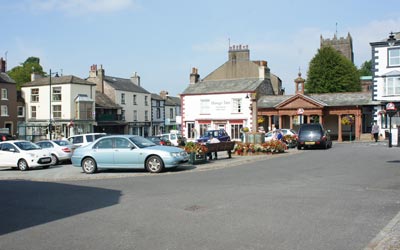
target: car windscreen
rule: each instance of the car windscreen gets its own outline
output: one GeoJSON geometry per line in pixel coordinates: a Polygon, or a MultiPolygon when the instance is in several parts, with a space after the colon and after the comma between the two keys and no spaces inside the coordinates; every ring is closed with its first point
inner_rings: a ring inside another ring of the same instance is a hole
{"type": "Polygon", "coordinates": [[[134,144],[140,148],[143,148],[155,146],[157,145],[153,142],[145,138],[138,136],[134,136],[136,137],[131,137],[129,138],[134,144]]]}
{"type": "Polygon", "coordinates": [[[41,147],[33,143],[26,141],[28,142],[15,142],[15,144],[19,149],[24,150],[36,150],[41,149],[41,147]]]}

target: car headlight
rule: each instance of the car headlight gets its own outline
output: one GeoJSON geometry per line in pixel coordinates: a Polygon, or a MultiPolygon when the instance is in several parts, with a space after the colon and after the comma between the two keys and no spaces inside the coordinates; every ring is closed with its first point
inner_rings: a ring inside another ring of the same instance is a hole
{"type": "Polygon", "coordinates": [[[178,152],[174,152],[170,154],[173,156],[171,157],[179,157],[180,155],[180,153],[178,152]]]}

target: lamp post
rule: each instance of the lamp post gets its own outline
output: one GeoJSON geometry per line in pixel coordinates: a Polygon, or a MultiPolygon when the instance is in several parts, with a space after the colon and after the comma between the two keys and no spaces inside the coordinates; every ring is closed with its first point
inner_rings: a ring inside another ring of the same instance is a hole
{"type": "Polygon", "coordinates": [[[386,104],[386,112],[389,116],[389,141],[388,139],[389,143],[388,142],[389,147],[392,147],[392,135],[391,131],[392,125],[392,117],[396,114],[397,110],[395,104],[391,102],[386,104]]]}
{"type": "Polygon", "coordinates": [[[52,84],[51,77],[52,79],[52,74],[55,74],[55,77],[58,77],[58,72],[52,72],[50,68],[49,73],[49,129],[49,139],[52,140],[52,84]]]}

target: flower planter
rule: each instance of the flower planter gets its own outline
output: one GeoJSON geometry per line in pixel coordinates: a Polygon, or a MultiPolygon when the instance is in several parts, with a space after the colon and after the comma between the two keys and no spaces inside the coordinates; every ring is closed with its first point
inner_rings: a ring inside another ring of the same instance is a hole
{"type": "Polygon", "coordinates": [[[193,165],[205,163],[206,161],[206,156],[207,155],[203,154],[190,153],[189,156],[189,163],[193,165]]]}

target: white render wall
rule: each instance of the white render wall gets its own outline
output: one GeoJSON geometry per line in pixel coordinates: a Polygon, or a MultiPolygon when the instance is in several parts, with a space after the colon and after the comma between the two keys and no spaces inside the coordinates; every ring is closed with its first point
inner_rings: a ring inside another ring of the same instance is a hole
{"type": "MultiPolygon", "coordinates": [[[[375,74],[376,77],[374,78],[376,87],[375,89],[376,97],[377,100],[386,102],[392,102],[390,101],[396,102],[400,101],[400,97],[398,96],[385,96],[384,89],[384,81],[385,81],[384,77],[379,77],[386,74],[389,72],[396,70],[400,71],[400,67],[392,67],[388,68],[388,49],[389,47],[375,47],[375,52],[374,54],[376,59],[375,60],[376,65],[375,67],[377,71],[375,74]]],[[[399,47],[397,46],[393,46],[395,47],[391,47],[389,48],[399,47]]]]}
{"type": "MultiPolygon", "coordinates": [[[[61,119],[66,119],[70,120],[75,118],[75,103],[74,99],[80,94],[85,94],[93,100],[93,110],[95,110],[95,86],[75,84],[52,84],[51,87],[61,87],[62,98],[62,102],[58,102],[52,101],[51,104],[52,106],[61,104],[62,110],[61,119]]],[[[37,108],[36,120],[49,120],[50,112],[49,106],[50,104],[50,85],[44,86],[21,87],[22,94],[25,100],[26,106],[26,118],[31,120],[31,106],[36,106],[37,108]],[[31,102],[31,89],[39,88],[39,102],[31,102]]]]}
{"type": "Polygon", "coordinates": [[[148,111],[148,118],[147,122],[151,122],[151,94],[140,93],[136,92],[132,92],[117,90],[115,90],[115,103],[121,106],[125,112],[125,121],[129,122],[133,122],[134,121],[133,116],[133,111],[137,109],[137,121],[140,122],[145,122],[145,111],[148,111]],[[121,104],[121,94],[125,92],[125,104],[121,104]],[[133,96],[136,95],[136,105],[133,105],[133,96]],[[147,96],[147,107],[145,104],[145,96],[147,96]]]}
{"type": "MultiPolygon", "coordinates": [[[[251,111],[250,109],[251,99],[246,97],[246,93],[229,93],[227,94],[221,94],[199,95],[189,95],[183,96],[182,106],[183,132],[185,134],[187,134],[186,127],[186,122],[195,122],[195,129],[199,131],[199,125],[198,120],[211,120],[211,123],[218,122],[216,123],[227,121],[225,128],[229,135],[231,131],[229,120],[243,120],[243,126],[251,128],[251,111]],[[209,114],[200,114],[201,104],[201,99],[209,99],[210,103],[209,114]],[[233,105],[232,100],[237,98],[241,98],[242,102],[241,113],[233,112],[233,105]]],[[[211,127],[211,129],[215,129],[218,127],[211,127]]]]}

